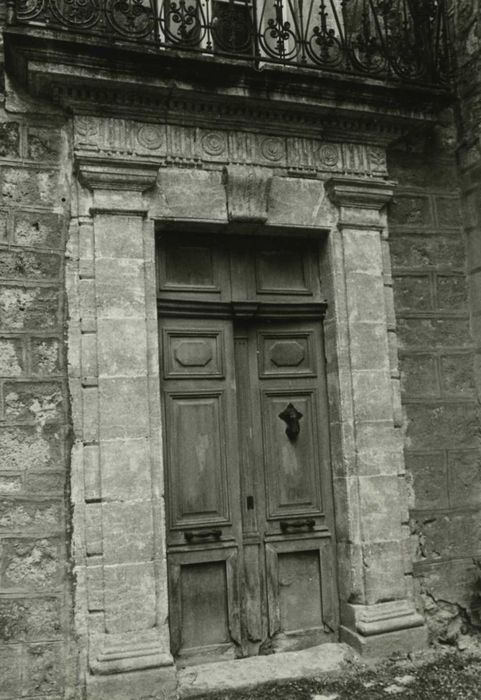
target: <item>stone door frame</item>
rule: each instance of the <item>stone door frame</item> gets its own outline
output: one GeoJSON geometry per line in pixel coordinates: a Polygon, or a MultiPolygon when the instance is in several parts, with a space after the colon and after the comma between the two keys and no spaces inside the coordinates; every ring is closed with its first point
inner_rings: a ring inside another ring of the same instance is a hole
{"type": "Polygon", "coordinates": [[[414,607],[407,544],[407,508],[404,486],[399,380],[385,207],[393,194],[393,184],[378,176],[334,174],[315,179],[277,177],[270,168],[244,164],[208,172],[190,167],[177,168],[137,159],[108,160],[89,154],[77,154],[77,180],[78,208],[72,220],[67,264],[69,370],[74,440],[72,454],[73,553],[76,579],[75,618],[77,632],[86,651],[84,663],[89,698],[139,698],[160,684],[167,696],[175,687],[175,672],[169,644],[163,484],[155,267],[155,223],[183,217],[172,215],[172,201],[182,190],[182,183],[197,183],[195,198],[185,202],[189,221],[211,225],[210,209],[219,211],[218,223],[234,228],[285,230],[302,221],[301,230],[312,235],[328,231],[326,254],[321,261],[321,271],[327,291],[328,311],[324,324],[325,333],[342,639],[362,652],[376,654],[418,648],[426,643],[426,628],[414,607]],[[288,186],[291,211],[277,215],[284,204],[274,189],[288,186]]]}

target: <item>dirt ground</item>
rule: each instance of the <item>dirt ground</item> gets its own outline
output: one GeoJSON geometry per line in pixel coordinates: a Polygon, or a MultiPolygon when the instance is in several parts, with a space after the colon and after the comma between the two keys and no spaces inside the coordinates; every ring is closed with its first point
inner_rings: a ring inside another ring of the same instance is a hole
{"type": "Polygon", "coordinates": [[[466,650],[439,647],[417,655],[388,660],[381,663],[367,663],[355,660],[347,664],[343,671],[320,678],[279,684],[266,684],[250,690],[203,696],[204,700],[386,700],[390,698],[397,700],[481,700],[481,646],[472,643],[466,650]]]}

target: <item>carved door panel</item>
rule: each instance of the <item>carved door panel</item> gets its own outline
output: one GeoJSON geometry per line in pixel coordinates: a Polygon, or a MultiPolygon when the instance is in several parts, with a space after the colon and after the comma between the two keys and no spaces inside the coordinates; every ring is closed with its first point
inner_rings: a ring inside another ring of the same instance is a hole
{"type": "Polygon", "coordinates": [[[235,337],[241,444],[241,478],[244,539],[244,626],[250,649],[262,652],[300,648],[334,639],[337,626],[337,600],[333,542],[328,425],[321,322],[285,322],[237,326],[235,337]]]}
{"type": "Polygon", "coordinates": [[[234,657],[240,641],[239,616],[239,553],[240,539],[238,443],[234,375],[232,324],[228,321],[197,319],[193,320],[168,318],[160,321],[166,464],[166,483],[168,526],[167,538],[170,579],[169,583],[171,628],[173,651],[177,656],[193,659],[219,655],[234,657]]]}

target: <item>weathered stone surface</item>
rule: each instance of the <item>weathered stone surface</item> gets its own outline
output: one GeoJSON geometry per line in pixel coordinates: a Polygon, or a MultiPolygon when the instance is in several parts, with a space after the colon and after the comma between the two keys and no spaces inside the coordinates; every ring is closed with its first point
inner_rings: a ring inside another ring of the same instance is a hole
{"type": "Polygon", "coordinates": [[[135,259],[107,259],[101,258],[96,263],[96,278],[97,310],[98,318],[125,318],[132,317],[142,318],[145,314],[145,293],[144,266],[143,262],[135,259]]]}
{"type": "Polygon", "coordinates": [[[466,450],[448,451],[448,467],[449,481],[448,483],[450,503],[453,508],[459,507],[474,506],[481,507],[481,453],[479,449],[474,450],[466,450]]]}
{"type": "Polygon", "coordinates": [[[481,424],[476,405],[464,404],[411,404],[406,407],[407,413],[406,445],[413,449],[433,449],[461,447],[477,447],[481,434],[481,424]]]}
{"type": "Polygon", "coordinates": [[[130,499],[134,500],[140,498],[151,489],[151,482],[149,446],[147,439],[139,439],[125,440],[120,439],[101,442],[100,448],[102,455],[102,495],[108,499],[130,499]]]}
{"type": "Polygon", "coordinates": [[[62,657],[62,646],[58,643],[50,644],[32,644],[27,647],[26,672],[26,677],[25,690],[32,695],[46,695],[61,692],[63,686],[64,670],[64,665],[62,657]]]}
{"type": "Polygon", "coordinates": [[[412,531],[418,539],[418,545],[417,554],[419,559],[436,560],[457,557],[466,557],[478,552],[481,533],[481,516],[479,512],[453,512],[439,514],[434,513],[413,517],[411,524],[412,531]]]}
{"type": "Polygon", "coordinates": [[[31,343],[31,370],[34,374],[41,375],[58,375],[61,369],[60,360],[60,348],[58,339],[42,338],[32,338],[31,343]]]}
{"type": "Polygon", "coordinates": [[[0,500],[0,531],[4,532],[9,530],[26,532],[33,530],[35,534],[45,531],[59,531],[63,526],[61,506],[59,502],[40,501],[39,502],[15,499],[6,499],[4,498],[0,500]]]}
{"type": "Polygon", "coordinates": [[[58,131],[53,129],[42,127],[29,127],[27,135],[27,147],[28,157],[35,161],[54,161],[58,159],[61,147],[61,142],[58,131]]]}
{"type": "Polygon", "coordinates": [[[11,470],[28,471],[63,466],[63,435],[57,425],[46,425],[41,431],[37,427],[21,426],[8,428],[4,427],[0,428],[0,462],[2,470],[11,470]]]}
{"type": "Polygon", "coordinates": [[[0,584],[2,588],[24,590],[51,589],[60,583],[60,549],[56,540],[46,538],[34,540],[14,538],[2,540],[2,562],[0,584]]]}
{"type": "Polygon", "coordinates": [[[464,310],[467,305],[467,299],[466,280],[464,276],[447,276],[437,275],[437,302],[438,308],[452,311],[457,310],[464,310]]]}
{"type": "Polygon", "coordinates": [[[225,661],[215,665],[205,664],[183,669],[179,675],[179,692],[181,698],[194,697],[201,694],[220,693],[229,693],[236,690],[251,688],[261,683],[279,681],[292,681],[334,671],[340,671],[352,654],[348,646],[340,644],[322,644],[324,645],[291,653],[254,657],[237,661],[225,661]]]}
{"type": "Polygon", "coordinates": [[[472,342],[469,329],[469,323],[467,319],[415,318],[400,318],[398,321],[398,336],[401,348],[421,348],[425,350],[429,348],[448,347],[465,347],[470,346],[472,342]]]}
{"type": "Polygon", "coordinates": [[[426,275],[408,275],[410,276],[394,277],[393,281],[394,285],[394,293],[395,305],[398,310],[408,309],[418,311],[429,310],[433,308],[433,299],[430,276],[426,275]]]}
{"type": "Polygon", "coordinates": [[[20,474],[13,474],[0,471],[0,495],[11,495],[16,494],[21,492],[23,487],[23,476],[20,474]]]}
{"type": "Polygon", "coordinates": [[[60,216],[57,214],[45,212],[36,212],[16,211],[14,221],[14,241],[18,245],[58,248],[60,245],[62,237],[62,222],[60,216]]]}
{"type": "Polygon", "coordinates": [[[0,124],[0,157],[15,158],[19,156],[19,145],[20,135],[19,124],[16,122],[4,122],[0,124]]]}
{"type": "Polygon", "coordinates": [[[465,248],[462,239],[450,239],[431,236],[419,237],[409,236],[404,233],[400,235],[392,234],[390,240],[390,247],[393,266],[396,270],[418,268],[434,267],[439,266],[458,269],[463,269],[465,262],[465,248]]]}
{"type": "Polygon", "coordinates": [[[54,279],[58,278],[60,271],[60,257],[52,253],[43,253],[19,250],[2,250],[0,256],[0,277],[7,279],[22,280],[49,279],[54,279]]]}
{"type": "Polygon", "coordinates": [[[451,354],[441,357],[440,364],[442,389],[445,394],[472,397],[474,394],[474,371],[473,356],[469,354],[451,354]]]}
{"type": "Polygon", "coordinates": [[[8,598],[0,600],[0,642],[10,642],[33,641],[45,639],[53,639],[61,635],[61,612],[59,598],[8,598]]]}
{"type": "Polygon", "coordinates": [[[13,205],[23,205],[27,204],[36,205],[52,205],[58,196],[57,189],[57,177],[55,172],[47,170],[41,171],[19,167],[4,167],[0,176],[0,200],[4,206],[13,205]]]}
{"type": "Polygon", "coordinates": [[[107,632],[117,633],[148,629],[155,625],[155,585],[154,570],[152,564],[143,563],[139,564],[133,564],[111,565],[104,568],[104,587],[106,606],[105,624],[107,632]],[[132,606],[132,601],[136,602],[132,606]]]}
{"type": "Polygon", "coordinates": [[[2,680],[0,687],[0,700],[7,700],[18,695],[22,692],[22,650],[20,646],[14,645],[0,645],[0,677],[2,680]]]}
{"type": "Polygon", "coordinates": [[[443,451],[419,454],[412,454],[409,450],[406,454],[406,468],[412,491],[409,505],[414,508],[425,509],[437,508],[441,509],[448,507],[447,474],[447,467],[445,455],[443,451]]]}
{"type": "Polygon", "coordinates": [[[102,532],[104,540],[103,550],[105,563],[122,563],[144,561],[150,560],[153,555],[153,537],[152,506],[150,502],[144,503],[140,502],[126,503],[102,503],[102,532]]]}
{"type": "Polygon", "coordinates": [[[397,475],[381,475],[377,476],[364,476],[359,479],[359,489],[360,509],[362,521],[362,533],[363,541],[370,543],[382,540],[396,540],[400,535],[399,488],[397,475]]]}
{"type": "Polygon", "coordinates": [[[149,427],[147,381],[145,377],[110,379],[104,378],[99,381],[100,435],[102,439],[131,438],[139,438],[148,436],[149,427]]]}
{"type": "Polygon", "coordinates": [[[63,494],[65,489],[66,480],[66,476],[65,472],[59,471],[53,471],[51,472],[32,472],[27,474],[25,481],[25,491],[32,494],[57,493],[63,494]]]}
{"type": "Polygon", "coordinates": [[[21,338],[0,338],[0,376],[5,377],[17,376],[22,374],[24,369],[24,364],[23,343],[21,338]]]}
{"type": "Polygon", "coordinates": [[[431,224],[432,220],[431,205],[428,196],[402,195],[396,195],[390,206],[389,215],[391,224],[414,226],[427,226],[431,224]]]}
{"type": "Polygon", "coordinates": [[[29,421],[34,420],[41,425],[62,420],[64,415],[63,398],[61,385],[54,383],[14,382],[5,382],[4,389],[5,415],[8,421],[29,421]]]}
{"type": "Polygon", "coordinates": [[[386,598],[386,591],[389,591],[389,598],[396,599],[401,599],[405,597],[406,591],[400,543],[399,541],[387,541],[362,545],[363,574],[365,579],[365,599],[358,602],[373,604],[384,602],[386,598]]]}
{"type": "Polygon", "coordinates": [[[436,368],[436,361],[433,356],[417,354],[408,356],[404,355],[400,358],[400,366],[402,391],[408,396],[434,396],[439,395],[439,390],[436,368]]]}
{"type": "Polygon", "coordinates": [[[460,197],[446,197],[438,196],[436,199],[437,221],[441,227],[458,227],[462,224],[460,202],[460,197]]]}
{"type": "Polygon", "coordinates": [[[59,298],[57,289],[44,287],[38,288],[8,286],[0,288],[0,329],[6,330],[29,329],[35,330],[55,327],[59,321],[57,317],[59,298]]]}

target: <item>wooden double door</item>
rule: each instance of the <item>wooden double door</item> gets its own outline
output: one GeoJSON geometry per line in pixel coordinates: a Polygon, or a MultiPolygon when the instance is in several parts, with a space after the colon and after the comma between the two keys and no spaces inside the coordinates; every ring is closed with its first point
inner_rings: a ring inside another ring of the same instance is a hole
{"type": "MultiPolygon", "coordinates": [[[[337,601],[322,323],[323,306],[316,285],[307,299],[292,301],[288,284],[308,289],[308,265],[316,266],[315,253],[307,243],[303,254],[310,259],[295,266],[284,256],[274,277],[288,288],[262,298],[262,282],[257,275],[250,299],[238,298],[231,278],[227,299],[212,299],[201,284],[214,281],[215,243],[184,242],[184,250],[179,254],[177,242],[168,241],[160,250],[159,318],[166,474],[167,535],[172,652],[179,660],[191,663],[302,648],[337,638],[337,601]],[[201,260],[210,261],[211,276],[198,270],[201,260]],[[176,259],[175,265],[167,264],[172,253],[176,259]]],[[[264,240],[244,260],[243,265],[256,266],[256,257],[266,252],[264,240]]],[[[227,252],[227,273],[232,270],[242,248],[235,247],[227,252]]],[[[274,254],[287,244],[271,243],[274,254]]]]}

